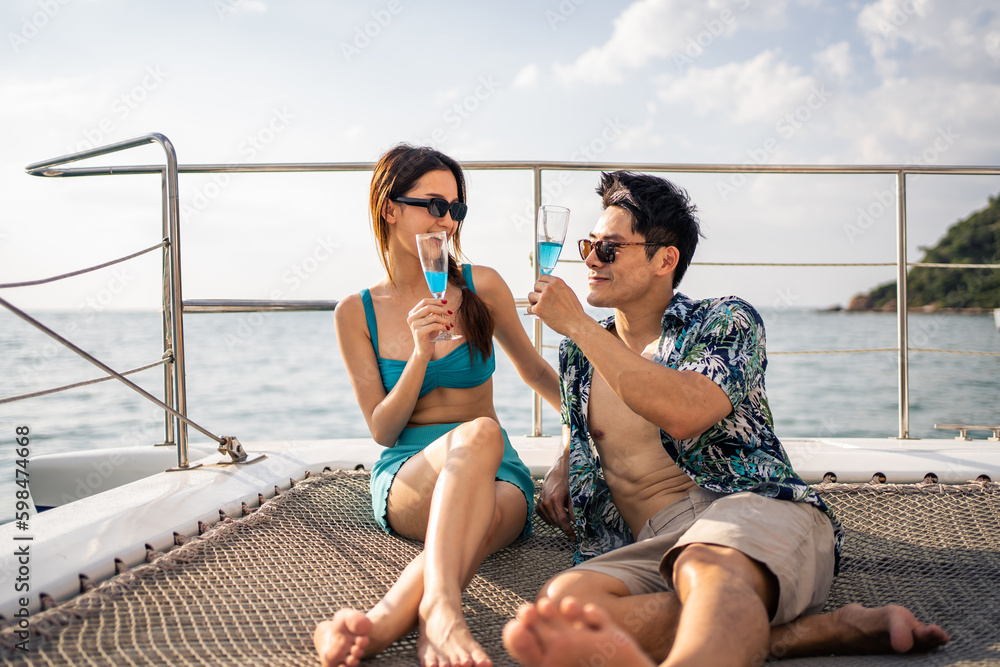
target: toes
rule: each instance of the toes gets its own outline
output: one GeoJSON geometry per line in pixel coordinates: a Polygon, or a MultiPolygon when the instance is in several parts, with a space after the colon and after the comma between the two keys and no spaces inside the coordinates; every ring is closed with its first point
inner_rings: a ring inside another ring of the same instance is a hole
{"type": "Polygon", "coordinates": [[[323,666],[344,665],[355,667],[359,664],[370,641],[367,635],[372,629],[372,622],[361,612],[351,609],[342,609],[337,612],[332,619],[317,624],[313,637],[315,648],[323,666]]]}
{"type": "Polygon", "coordinates": [[[612,623],[612,621],[608,613],[604,608],[594,604],[588,603],[582,607],[582,620],[590,627],[594,629],[598,629],[606,627],[612,623]]]}
{"type": "Polygon", "coordinates": [[[539,617],[544,620],[551,621],[559,615],[559,608],[553,600],[549,598],[541,598],[535,605],[535,609],[539,617]]]}
{"type": "Polygon", "coordinates": [[[577,622],[582,621],[584,617],[583,606],[576,598],[569,596],[562,600],[559,606],[559,610],[565,619],[572,622],[577,622]]]}
{"type": "Polygon", "coordinates": [[[492,667],[492,661],[483,650],[475,650],[471,656],[472,660],[470,667],[492,667]]]}
{"type": "Polygon", "coordinates": [[[530,604],[526,603],[520,607],[517,614],[517,618],[527,627],[533,627],[539,622],[540,618],[537,610],[534,604],[530,604]]]}
{"type": "Polygon", "coordinates": [[[939,626],[935,625],[928,625],[915,629],[914,636],[916,648],[923,650],[931,649],[946,643],[951,640],[948,633],[939,626]]]}
{"type": "Polygon", "coordinates": [[[340,624],[350,632],[355,635],[366,635],[371,632],[372,626],[371,620],[363,613],[354,609],[345,608],[338,611],[334,616],[332,620],[325,623],[340,624]]]}
{"type": "Polygon", "coordinates": [[[531,627],[520,620],[514,620],[507,623],[503,632],[503,642],[508,651],[518,662],[527,665],[535,665],[540,664],[544,656],[543,649],[531,627]]]}

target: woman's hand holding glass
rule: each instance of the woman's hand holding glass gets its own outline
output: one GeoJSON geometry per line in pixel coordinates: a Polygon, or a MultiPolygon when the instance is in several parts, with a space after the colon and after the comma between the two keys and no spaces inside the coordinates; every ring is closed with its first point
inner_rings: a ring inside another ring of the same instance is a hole
{"type": "Polygon", "coordinates": [[[443,335],[459,338],[462,336],[449,334],[447,330],[453,327],[452,319],[453,314],[445,301],[430,298],[426,298],[418,302],[408,314],[407,323],[413,335],[415,350],[419,356],[431,357],[434,349],[433,343],[443,335]]]}
{"type": "MultiPolygon", "coordinates": [[[[447,289],[448,279],[448,253],[447,234],[443,231],[420,234],[416,236],[418,253],[427,283],[433,297],[439,300],[443,300],[447,289]]],[[[431,342],[460,339],[461,335],[451,333],[443,329],[431,342]]]]}

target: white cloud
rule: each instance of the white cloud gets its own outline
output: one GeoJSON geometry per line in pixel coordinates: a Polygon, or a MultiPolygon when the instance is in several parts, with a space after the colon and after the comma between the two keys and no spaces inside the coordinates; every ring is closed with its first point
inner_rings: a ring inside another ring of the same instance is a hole
{"type": "Polygon", "coordinates": [[[992,57],[995,62],[1000,63],[1000,31],[994,31],[986,35],[984,39],[984,46],[987,53],[992,57]]]}
{"type": "MultiPolygon", "coordinates": [[[[555,64],[554,69],[557,80],[566,84],[579,82],[596,83],[621,83],[627,70],[644,66],[652,60],[683,52],[690,44],[707,50],[715,40],[732,37],[750,4],[749,0],[710,0],[706,2],[695,2],[688,0],[639,0],[628,7],[615,19],[612,35],[608,41],[585,52],[569,65],[555,64]]],[[[767,11],[772,12],[776,6],[783,8],[785,2],[777,2],[767,11]]]]}
{"type": "Polygon", "coordinates": [[[1000,14],[985,8],[976,0],[952,0],[945,2],[938,0],[878,0],[863,7],[858,15],[858,24],[867,41],[878,72],[885,77],[895,76],[916,56],[928,55],[936,63],[958,69],[995,68],[1000,61],[1000,14]]]}
{"type": "Polygon", "coordinates": [[[929,156],[936,156],[932,162],[940,164],[968,163],[991,164],[1000,148],[1000,135],[994,110],[1000,105],[1000,85],[975,82],[957,82],[937,79],[911,80],[888,80],[877,88],[849,101],[844,98],[837,107],[828,129],[831,135],[844,139],[840,151],[845,160],[865,162],[903,163],[927,161],[929,156]]]}
{"type": "Polygon", "coordinates": [[[655,123],[658,109],[655,102],[651,101],[646,104],[646,118],[642,125],[628,127],[623,131],[621,136],[616,142],[616,146],[623,150],[629,150],[647,148],[653,146],[662,146],[664,142],[662,137],[656,132],[655,123]]]}
{"type": "Polygon", "coordinates": [[[817,53],[812,56],[821,69],[842,81],[846,80],[853,73],[853,58],[850,49],[850,45],[846,40],[832,45],[822,51],[817,53]]]}
{"type": "Polygon", "coordinates": [[[540,77],[540,69],[537,64],[531,63],[520,70],[515,76],[512,83],[512,87],[528,89],[533,88],[538,84],[540,77]]]}
{"type": "Polygon", "coordinates": [[[659,93],[660,99],[668,103],[690,107],[699,116],[721,112],[733,124],[744,124],[758,122],[774,122],[804,103],[817,83],[813,77],[802,73],[802,69],[781,59],[778,52],[768,50],[745,62],[730,63],[713,69],[690,68],[682,78],[669,80],[659,93]]]}
{"type": "Polygon", "coordinates": [[[235,11],[243,11],[249,13],[265,13],[267,10],[267,6],[263,0],[229,0],[229,4],[235,11]]]}
{"type": "Polygon", "coordinates": [[[29,117],[39,113],[46,113],[69,109],[79,112],[82,107],[95,107],[95,98],[99,99],[106,94],[106,82],[100,81],[89,75],[73,77],[56,77],[33,80],[15,78],[0,84],[0,95],[4,100],[16,101],[16,104],[4,105],[2,113],[8,117],[13,116],[29,117]]]}

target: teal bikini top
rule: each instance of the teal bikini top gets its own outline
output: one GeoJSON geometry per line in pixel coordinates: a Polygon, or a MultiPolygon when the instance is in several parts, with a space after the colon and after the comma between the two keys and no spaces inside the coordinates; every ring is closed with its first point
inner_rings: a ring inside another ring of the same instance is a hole
{"type": "MultiPolygon", "coordinates": [[[[440,359],[431,360],[428,364],[419,394],[420,397],[439,387],[458,388],[469,388],[481,385],[492,376],[495,370],[495,355],[492,354],[484,361],[478,351],[471,352],[467,341],[440,359]]],[[[366,316],[367,323],[385,390],[389,393],[399,380],[407,361],[383,358],[379,355],[377,324],[369,289],[363,289],[361,294],[366,316]]],[[[471,274],[471,265],[465,264],[462,269],[468,288],[475,292],[471,274]]]]}

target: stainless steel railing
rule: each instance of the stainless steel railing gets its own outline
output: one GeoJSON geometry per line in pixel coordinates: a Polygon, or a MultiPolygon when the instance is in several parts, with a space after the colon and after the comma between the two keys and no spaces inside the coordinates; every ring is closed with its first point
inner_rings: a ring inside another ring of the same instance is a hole
{"type": "MultiPolygon", "coordinates": [[[[162,299],[163,312],[164,368],[164,403],[160,401],[109,368],[84,353],[82,355],[116,378],[165,409],[165,444],[172,444],[175,434],[175,419],[178,425],[176,442],[179,468],[188,468],[187,424],[191,424],[213,439],[223,441],[187,419],[183,334],[180,225],[178,199],[178,167],[176,153],[171,142],[162,134],[152,133],[140,137],[28,165],[25,170],[30,174],[41,176],[67,175],[73,173],[73,169],[54,169],[60,165],[127,150],[152,143],[159,143],[165,152],[165,165],[155,167],[155,172],[161,174],[163,255],[164,269],[162,299]]],[[[63,339],[59,341],[78,352],[83,352],[63,339]]],[[[118,173],[111,166],[106,173],[118,173]]]]}
{"type": "MultiPolygon", "coordinates": [[[[180,267],[180,223],[178,209],[177,174],[328,172],[372,171],[374,163],[281,163],[177,165],[172,145],[162,134],[150,135],[30,165],[25,169],[32,175],[47,177],[160,174],[163,184],[164,235],[168,242],[165,252],[164,292],[164,344],[173,361],[165,367],[165,398],[176,401],[177,413],[186,416],[186,392],[184,380],[184,350],[182,317],[184,312],[230,312],[333,309],[335,302],[202,301],[186,303],[182,301],[180,267]],[[63,164],[123,150],[153,142],[161,143],[167,155],[165,166],[152,165],[62,168],[63,164]]],[[[907,174],[1000,175],[1000,167],[893,165],[758,165],[635,163],[584,163],[541,161],[473,161],[462,163],[466,170],[519,170],[532,172],[534,209],[541,204],[543,171],[610,171],[622,169],[659,173],[725,173],[846,175],[879,174],[894,176],[897,226],[896,246],[899,416],[898,439],[909,439],[909,389],[907,307],[907,268],[921,264],[908,263],[906,247],[906,178],[907,174]]],[[[177,441],[179,466],[187,466],[187,419],[178,417],[179,435],[177,441]]],[[[532,435],[540,435],[542,431],[542,398],[535,393],[532,406],[532,435]]],[[[542,351],[542,322],[534,320],[534,345],[542,351]]],[[[171,405],[167,415],[167,442],[172,439],[171,405]]],[[[851,263],[797,264],[801,266],[856,266],[851,263]]],[[[982,265],[988,268],[1000,268],[996,265],[982,265]]],[[[525,300],[518,300],[518,306],[526,304],[525,300]]]]}

